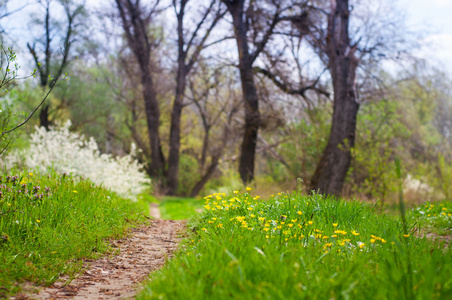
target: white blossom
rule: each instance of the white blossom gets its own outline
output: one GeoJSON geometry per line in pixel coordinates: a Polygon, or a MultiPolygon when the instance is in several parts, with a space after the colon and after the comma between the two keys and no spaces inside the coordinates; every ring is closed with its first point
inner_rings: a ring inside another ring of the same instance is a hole
{"type": "Polygon", "coordinates": [[[70,120],[66,124],[59,128],[52,128],[48,132],[44,127],[36,128],[36,132],[31,135],[30,148],[20,151],[13,152],[4,159],[3,164],[10,168],[22,162],[25,167],[42,171],[47,171],[53,169],[59,173],[70,173],[84,178],[88,178],[95,183],[111,190],[125,197],[134,199],[149,186],[150,180],[142,170],[143,166],[138,163],[138,161],[133,158],[136,148],[133,143],[131,154],[121,157],[113,157],[109,154],[104,154],[100,153],[97,143],[92,137],[87,141],[84,137],[69,131],[70,120]]]}

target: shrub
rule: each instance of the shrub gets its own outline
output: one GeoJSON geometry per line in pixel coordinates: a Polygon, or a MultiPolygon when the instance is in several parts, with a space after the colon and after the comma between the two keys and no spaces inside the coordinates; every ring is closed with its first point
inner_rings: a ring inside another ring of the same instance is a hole
{"type": "Polygon", "coordinates": [[[142,167],[133,157],[136,151],[136,147],[132,143],[132,149],[131,154],[121,157],[113,157],[108,154],[101,154],[98,148],[96,141],[92,138],[87,141],[84,137],[69,131],[70,120],[65,125],[46,131],[44,127],[36,128],[36,132],[31,135],[30,147],[24,150],[14,152],[6,158],[4,163],[7,168],[21,165],[33,169],[39,169],[42,171],[47,171],[53,169],[60,173],[70,173],[84,178],[88,178],[96,184],[112,190],[120,195],[134,199],[148,187],[150,182],[145,173],[141,171],[142,167]]]}

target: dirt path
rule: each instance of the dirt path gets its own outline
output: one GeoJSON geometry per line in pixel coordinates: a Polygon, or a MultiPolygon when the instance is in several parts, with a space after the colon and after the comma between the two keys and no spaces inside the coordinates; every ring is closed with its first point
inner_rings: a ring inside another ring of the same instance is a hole
{"type": "Polygon", "coordinates": [[[140,228],[133,229],[129,238],[122,240],[113,241],[111,245],[120,249],[120,254],[113,257],[105,257],[95,261],[86,261],[86,271],[67,286],[62,286],[62,283],[56,283],[52,287],[42,289],[38,294],[20,294],[12,299],[126,299],[134,297],[138,288],[137,284],[143,281],[150,272],[160,268],[177,247],[179,241],[178,232],[183,229],[185,222],[181,221],[153,219],[149,221],[149,224],[140,228]]]}

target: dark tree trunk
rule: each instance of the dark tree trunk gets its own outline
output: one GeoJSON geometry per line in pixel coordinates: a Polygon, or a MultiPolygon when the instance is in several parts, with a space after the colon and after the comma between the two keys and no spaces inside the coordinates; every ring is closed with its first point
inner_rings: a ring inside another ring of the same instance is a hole
{"type": "Polygon", "coordinates": [[[253,61],[257,55],[250,54],[247,38],[247,26],[244,21],[244,0],[237,0],[239,1],[228,2],[227,5],[233,19],[234,32],[238,50],[241,81],[245,107],[245,125],[239,165],[239,174],[244,184],[251,182],[254,178],[254,169],[257,138],[260,120],[258,97],[254,80],[254,74],[252,68],[253,61]]]}
{"type": "Polygon", "coordinates": [[[40,126],[46,128],[44,129],[49,130],[50,124],[51,126],[50,115],[50,106],[46,103],[42,105],[39,115],[40,121],[40,126]]]}
{"type": "Polygon", "coordinates": [[[154,179],[159,180],[158,184],[163,187],[165,183],[165,171],[164,166],[165,162],[161,147],[159,131],[160,119],[160,112],[156,93],[151,74],[150,58],[152,47],[148,37],[147,32],[150,21],[150,15],[145,16],[140,5],[139,1],[135,2],[127,0],[116,0],[116,3],[128,43],[139,65],[145,110],[150,147],[151,159],[150,167],[151,175],[154,179]]]}
{"type": "MultiPolygon", "coordinates": [[[[168,189],[168,194],[173,195],[177,194],[178,182],[178,175],[180,151],[180,130],[181,116],[183,105],[183,99],[186,87],[186,77],[185,64],[183,61],[183,65],[179,64],[178,77],[177,82],[176,93],[173,105],[173,108],[171,116],[170,139],[170,144],[168,164],[168,173],[167,177],[168,189]]],[[[182,59],[185,61],[185,58],[182,59]]]]}
{"type": "Polygon", "coordinates": [[[142,69],[141,79],[143,90],[143,95],[145,107],[145,111],[147,122],[148,135],[150,143],[151,155],[151,160],[150,169],[154,178],[161,180],[160,185],[164,184],[163,180],[164,176],[164,159],[161,147],[159,131],[160,119],[160,113],[156,94],[151,76],[149,70],[143,71],[142,69]]]}
{"type": "Polygon", "coordinates": [[[350,46],[350,38],[348,33],[349,15],[348,0],[332,0],[332,4],[328,24],[328,38],[326,48],[326,52],[329,59],[329,69],[332,77],[334,93],[333,106],[333,116],[330,134],[327,145],[319,162],[311,182],[311,188],[323,194],[340,195],[351,163],[351,150],[354,146],[355,142],[356,121],[359,105],[357,98],[355,82],[356,76],[356,70],[360,60],[355,56],[356,46],[350,46]]]}
{"type": "Polygon", "coordinates": [[[180,136],[181,116],[184,103],[183,103],[187,81],[187,76],[197,61],[206,41],[214,27],[223,15],[221,12],[217,12],[213,20],[198,43],[194,43],[195,38],[199,34],[199,30],[211,13],[216,0],[211,0],[210,5],[205,11],[202,18],[200,19],[187,43],[185,41],[184,18],[186,6],[189,0],[172,1],[176,12],[178,23],[177,27],[178,37],[178,69],[176,83],[176,89],[171,118],[168,165],[167,184],[167,194],[174,195],[177,193],[178,183],[178,178],[180,151],[180,136]],[[179,10],[175,9],[179,3],[179,10]]]}

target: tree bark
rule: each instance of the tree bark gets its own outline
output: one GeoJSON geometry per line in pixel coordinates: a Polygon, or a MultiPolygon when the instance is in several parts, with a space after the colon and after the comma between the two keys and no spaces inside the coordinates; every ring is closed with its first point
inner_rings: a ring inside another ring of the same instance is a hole
{"type": "Polygon", "coordinates": [[[140,6],[139,1],[133,3],[129,0],[116,0],[117,6],[127,41],[139,65],[143,97],[144,102],[151,156],[150,168],[152,177],[157,180],[160,186],[164,186],[164,181],[165,171],[164,166],[165,162],[161,147],[159,131],[160,119],[160,112],[156,93],[151,74],[150,57],[152,47],[147,34],[147,31],[150,21],[149,17],[145,17],[140,6]]]}
{"type": "Polygon", "coordinates": [[[350,14],[348,0],[331,0],[331,10],[328,23],[328,34],[326,48],[326,52],[329,59],[329,69],[332,77],[334,93],[333,106],[333,117],[329,139],[326,147],[318,164],[311,182],[311,188],[323,194],[327,194],[339,196],[346,178],[347,173],[351,163],[351,150],[354,146],[355,142],[356,120],[359,107],[356,90],[356,71],[360,60],[355,55],[357,45],[351,46],[348,30],[350,14]]]}
{"type": "Polygon", "coordinates": [[[247,36],[247,26],[244,21],[244,0],[237,1],[224,1],[228,7],[233,19],[233,24],[235,36],[237,44],[239,59],[239,66],[241,81],[243,95],[245,107],[245,126],[243,136],[239,166],[239,174],[244,184],[251,182],[254,178],[255,155],[256,151],[257,139],[260,122],[259,101],[254,80],[254,74],[252,68],[253,62],[258,53],[254,55],[250,54],[247,36]]]}

